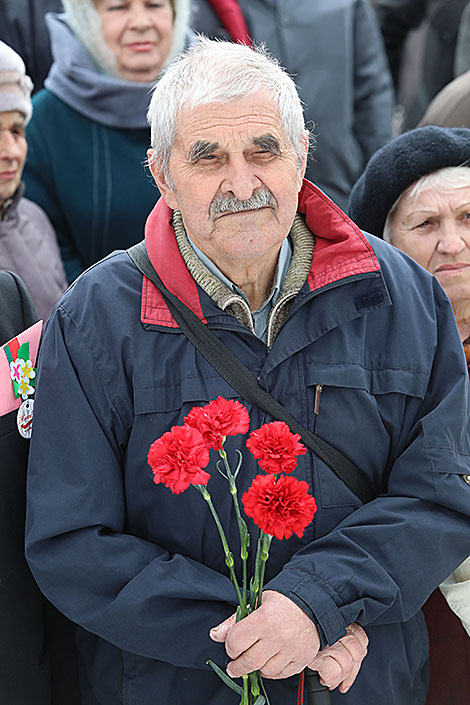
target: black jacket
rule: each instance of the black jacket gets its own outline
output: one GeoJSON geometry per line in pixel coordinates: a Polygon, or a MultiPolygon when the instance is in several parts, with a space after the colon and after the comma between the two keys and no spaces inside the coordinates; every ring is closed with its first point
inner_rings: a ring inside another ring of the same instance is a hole
{"type": "Polygon", "coordinates": [[[12,47],[24,60],[27,73],[31,78],[34,84],[34,93],[41,88],[49,70],[52,60],[48,34],[44,18],[46,12],[55,11],[61,11],[62,7],[61,0],[2,0],[0,7],[0,39],[12,47]]]}
{"type": "MultiPolygon", "coordinates": [[[[79,705],[79,696],[72,625],[43,598],[27,566],[24,556],[25,486],[29,442],[19,435],[16,425],[16,410],[0,417],[0,702],[5,705],[79,705]]],[[[31,298],[22,280],[14,274],[0,271],[0,346],[35,323],[38,317],[31,298]]]]}
{"type": "Polygon", "coordinates": [[[423,60],[422,78],[424,91],[424,100],[426,104],[448,83],[454,78],[454,57],[459,25],[462,12],[468,0],[378,0],[376,10],[384,38],[385,45],[394,82],[397,88],[399,79],[401,59],[405,40],[410,30],[417,28],[424,20],[428,25],[423,60]]]}

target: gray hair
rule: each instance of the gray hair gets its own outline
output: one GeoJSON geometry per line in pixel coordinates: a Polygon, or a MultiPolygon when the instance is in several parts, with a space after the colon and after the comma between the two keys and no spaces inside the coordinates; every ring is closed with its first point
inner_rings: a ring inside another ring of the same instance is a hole
{"type": "Polygon", "coordinates": [[[392,229],[392,223],[394,215],[401,201],[405,197],[411,197],[415,202],[423,191],[431,189],[438,189],[443,193],[450,193],[459,188],[470,187],[470,166],[460,165],[461,166],[447,167],[435,171],[422,177],[405,189],[392,206],[388,212],[383,231],[383,239],[387,242],[391,243],[393,234],[392,229]]]}
{"type": "Polygon", "coordinates": [[[195,42],[169,65],[155,86],[149,107],[147,116],[151,129],[151,146],[154,150],[150,162],[158,167],[171,187],[169,160],[176,133],[177,116],[181,110],[194,108],[203,104],[227,102],[244,98],[261,90],[265,90],[278,110],[282,126],[287,137],[292,143],[298,158],[298,169],[302,164],[306,131],[302,106],[294,81],[262,45],[254,48],[225,41],[215,41],[199,35],[195,42]]]}

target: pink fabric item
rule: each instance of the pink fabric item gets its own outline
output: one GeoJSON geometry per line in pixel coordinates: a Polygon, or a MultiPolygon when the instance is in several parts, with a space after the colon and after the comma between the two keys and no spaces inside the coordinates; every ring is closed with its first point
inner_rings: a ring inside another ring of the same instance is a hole
{"type": "Polygon", "coordinates": [[[36,323],[32,326],[1,347],[0,352],[0,417],[20,407],[22,401],[21,397],[15,398],[14,394],[13,385],[10,373],[10,365],[4,350],[8,345],[17,350],[22,343],[30,342],[30,359],[33,365],[36,366],[39,345],[43,324],[42,320],[36,323]]]}

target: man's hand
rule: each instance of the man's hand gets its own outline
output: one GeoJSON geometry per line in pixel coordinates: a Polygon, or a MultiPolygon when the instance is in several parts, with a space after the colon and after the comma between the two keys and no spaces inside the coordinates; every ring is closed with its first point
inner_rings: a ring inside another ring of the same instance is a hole
{"type": "Polygon", "coordinates": [[[363,660],[367,653],[368,638],[364,630],[358,624],[354,623],[346,628],[348,634],[331,646],[328,646],[320,652],[308,666],[319,673],[321,684],[328,686],[331,690],[339,686],[339,691],[343,693],[347,692],[353,683],[360,669],[363,660]]]}
{"type": "Polygon", "coordinates": [[[345,693],[353,684],[367,651],[368,637],[362,628],[355,623],[347,627],[348,634],[333,645],[318,652],[320,643],[316,627],[303,611],[287,597],[277,592],[268,590],[264,592],[262,606],[237,624],[233,615],[212,630],[209,634],[214,641],[225,642],[228,655],[234,660],[227,665],[227,673],[234,678],[258,669],[264,677],[272,679],[282,679],[299,673],[307,666],[318,672],[322,683],[332,689],[339,687],[340,692],[345,693]]]}
{"type": "Polygon", "coordinates": [[[273,679],[287,678],[302,671],[304,667],[313,662],[319,650],[320,642],[316,627],[309,617],[290,599],[278,592],[268,590],[263,592],[262,606],[236,624],[234,615],[210,631],[210,636],[214,641],[225,642],[226,652],[232,660],[227,667],[227,672],[231,677],[235,678],[259,669],[262,676],[273,679]]]}

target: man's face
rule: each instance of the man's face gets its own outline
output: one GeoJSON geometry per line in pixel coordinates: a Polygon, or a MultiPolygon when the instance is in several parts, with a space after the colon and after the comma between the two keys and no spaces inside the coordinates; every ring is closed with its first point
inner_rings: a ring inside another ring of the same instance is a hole
{"type": "Polygon", "coordinates": [[[14,195],[19,185],[27,153],[27,144],[25,136],[24,115],[17,111],[9,111],[7,112],[0,112],[0,207],[8,199],[14,195]]]}
{"type": "Polygon", "coordinates": [[[272,102],[261,92],[239,101],[204,105],[180,113],[177,122],[177,134],[170,158],[169,169],[174,191],[154,167],[154,177],[169,207],[181,210],[184,225],[191,240],[229,277],[232,264],[247,264],[279,249],[283,239],[287,236],[295,216],[308,147],[307,136],[305,140],[305,159],[299,171],[296,151],[284,133],[278,112],[272,102]],[[246,209],[239,212],[232,212],[238,208],[246,209]]]}
{"type": "Polygon", "coordinates": [[[402,198],[393,216],[391,243],[410,256],[431,273],[436,276],[445,290],[455,309],[460,303],[470,301],[470,187],[463,187],[447,193],[431,188],[423,191],[415,201],[407,195],[402,198]]]}

